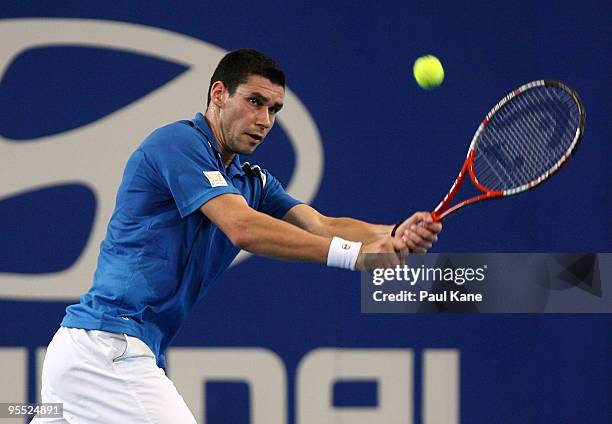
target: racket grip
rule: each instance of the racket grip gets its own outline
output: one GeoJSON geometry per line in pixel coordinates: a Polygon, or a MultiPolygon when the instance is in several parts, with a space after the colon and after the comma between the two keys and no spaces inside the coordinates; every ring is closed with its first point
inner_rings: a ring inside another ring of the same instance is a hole
{"type": "Polygon", "coordinates": [[[435,222],[441,222],[441,221],[440,217],[436,211],[432,211],[431,214],[432,218],[434,221],[435,222]]]}
{"type": "MultiPolygon", "coordinates": [[[[394,226],[391,233],[391,237],[395,237],[396,232],[399,227],[404,221],[400,219],[394,226]]],[[[434,211],[435,212],[431,212],[432,219],[436,222],[440,222],[441,220],[436,212],[434,211]]],[[[422,221],[421,220],[418,224],[420,226],[424,225],[422,221]]]]}

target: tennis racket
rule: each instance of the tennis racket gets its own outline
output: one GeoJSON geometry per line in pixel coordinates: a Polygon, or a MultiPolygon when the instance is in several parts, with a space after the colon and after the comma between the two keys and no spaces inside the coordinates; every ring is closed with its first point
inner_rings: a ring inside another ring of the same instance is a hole
{"type": "Polygon", "coordinates": [[[455,181],[446,195],[433,211],[432,216],[435,221],[440,221],[464,207],[481,201],[513,195],[529,190],[547,180],[559,170],[576,150],[584,132],[585,114],[583,104],[575,91],[559,81],[545,80],[537,80],[526,84],[512,91],[494,106],[478,127],[469,147],[466,159],[455,181]],[[474,186],[483,193],[451,205],[451,203],[465,179],[468,174],[474,186]]]}

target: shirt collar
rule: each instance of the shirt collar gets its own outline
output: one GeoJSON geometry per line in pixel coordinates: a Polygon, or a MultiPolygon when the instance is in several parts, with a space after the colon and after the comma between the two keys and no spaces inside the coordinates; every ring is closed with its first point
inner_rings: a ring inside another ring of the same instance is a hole
{"type": "MultiPolygon", "coordinates": [[[[220,153],[218,147],[218,142],[214,137],[212,132],[204,116],[201,112],[197,112],[192,121],[197,128],[206,138],[209,144],[216,153],[220,156],[220,153]]],[[[230,165],[227,169],[227,171],[230,176],[238,173],[244,175],[240,158],[238,154],[236,154],[233,159],[230,165]]]]}

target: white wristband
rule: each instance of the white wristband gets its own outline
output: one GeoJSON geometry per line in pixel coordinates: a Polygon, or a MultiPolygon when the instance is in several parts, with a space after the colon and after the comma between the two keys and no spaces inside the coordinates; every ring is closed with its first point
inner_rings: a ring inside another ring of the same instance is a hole
{"type": "Polygon", "coordinates": [[[338,237],[333,237],[329,248],[327,260],[327,266],[333,267],[337,267],[345,269],[355,270],[355,266],[362,244],[361,242],[348,241],[338,237]]]}

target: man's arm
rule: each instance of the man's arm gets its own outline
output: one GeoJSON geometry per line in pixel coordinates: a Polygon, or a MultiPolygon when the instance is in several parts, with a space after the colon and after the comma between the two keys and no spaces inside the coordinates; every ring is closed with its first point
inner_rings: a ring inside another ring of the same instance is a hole
{"type": "Polygon", "coordinates": [[[384,225],[372,224],[352,218],[336,218],[325,216],[310,206],[305,204],[300,204],[290,209],[282,219],[313,234],[327,237],[338,236],[347,239],[369,243],[390,235],[393,225],[384,225]]]}
{"type": "MultiPolygon", "coordinates": [[[[336,236],[365,243],[370,243],[390,235],[394,225],[387,225],[373,224],[351,218],[339,218],[327,217],[308,205],[302,204],[291,208],[282,219],[313,234],[328,237],[336,236]]],[[[437,239],[437,235],[442,228],[440,223],[434,223],[429,212],[417,212],[403,222],[396,234],[396,238],[401,238],[406,243],[410,250],[419,253],[425,253],[437,239]]]]}
{"type": "MultiPolygon", "coordinates": [[[[259,212],[249,207],[242,195],[224,194],[210,200],[200,208],[201,212],[223,231],[235,246],[255,254],[270,257],[287,260],[327,263],[331,240],[331,236],[320,234],[311,233],[291,224],[259,212]]],[[[356,266],[361,270],[382,266],[394,266],[400,262],[396,255],[380,255],[381,259],[389,263],[369,264],[364,264],[364,257],[366,253],[393,253],[400,250],[403,258],[408,252],[408,248],[404,242],[396,238],[386,237],[361,247],[356,266]]]]}

